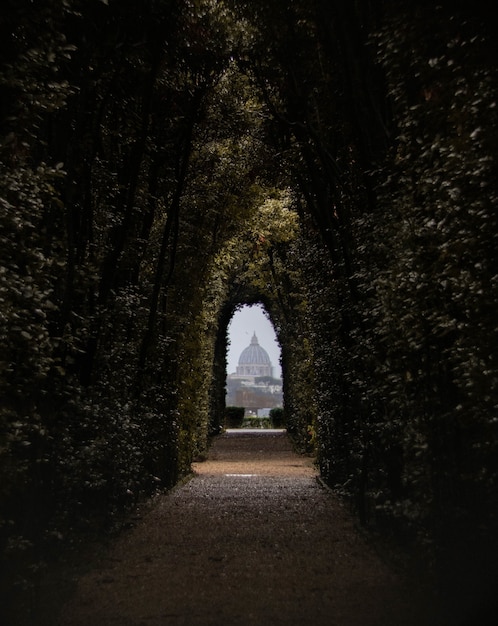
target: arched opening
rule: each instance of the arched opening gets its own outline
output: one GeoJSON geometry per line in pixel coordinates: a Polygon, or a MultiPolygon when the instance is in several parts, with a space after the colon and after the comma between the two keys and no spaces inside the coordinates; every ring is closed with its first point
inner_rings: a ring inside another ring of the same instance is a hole
{"type": "Polygon", "coordinates": [[[219,424],[225,402],[227,327],[237,307],[262,302],[278,330],[288,430],[298,441],[317,440],[322,477],[350,501],[364,523],[403,530],[407,536],[447,547],[476,533],[485,548],[496,538],[497,433],[496,282],[496,85],[494,33],[481,2],[468,9],[451,3],[426,4],[406,20],[407,3],[385,3],[374,11],[370,3],[198,2],[195,10],[165,11],[166,3],[77,3],[82,11],[21,2],[4,27],[6,58],[1,68],[5,126],[2,144],[2,224],[9,233],[2,244],[2,323],[1,507],[9,513],[0,538],[7,545],[11,532],[29,541],[61,523],[92,521],[92,506],[107,520],[158,488],[174,484],[206,442],[206,432],[219,424]],[[49,26],[41,39],[36,24],[42,21],[49,26]]]}
{"type": "Polygon", "coordinates": [[[280,347],[273,326],[262,304],[245,305],[235,311],[227,330],[228,338],[226,391],[226,406],[244,408],[245,425],[260,427],[270,427],[270,412],[274,409],[283,407],[283,394],[280,363],[280,347]]]}
{"type": "Polygon", "coordinates": [[[250,343],[254,331],[260,344],[269,354],[272,370],[271,375],[276,378],[281,378],[281,369],[280,362],[281,348],[272,323],[267,314],[264,305],[257,304],[244,305],[235,311],[227,329],[229,342],[227,354],[227,374],[235,373],[240,354],[250,343]]]}

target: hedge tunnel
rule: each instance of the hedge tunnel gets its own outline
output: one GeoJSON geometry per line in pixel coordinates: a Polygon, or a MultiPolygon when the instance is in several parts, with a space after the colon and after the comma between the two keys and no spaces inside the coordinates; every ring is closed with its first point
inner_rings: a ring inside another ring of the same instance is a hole
{"type": "Polygon", "coordinates": [[[1,121],[0,222],[1,402],[0,413],[0,538],[7,568],[30,546],[54,546],[65,533],[112,525],[139,500],[177,483],[220,426],[224,410],[227,326],[237,306],[259,302],[267,309],[281,346],[286,421],[296,447],[316,454],[322,478],[350,504],[364,525],[412,541],[443,556],[458,546],[496,558],[498,445],[497,196],[498,123],[495,18],[485,2],[457,2],[282,0],[64,0],[7,0],[0,11],[0,115],[1,121]]]}

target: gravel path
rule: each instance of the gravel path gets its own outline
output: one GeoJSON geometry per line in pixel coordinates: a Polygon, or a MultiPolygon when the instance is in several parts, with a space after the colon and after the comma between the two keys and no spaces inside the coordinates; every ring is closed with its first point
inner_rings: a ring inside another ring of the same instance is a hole
{"type": "Polygon", "coordinates": [[[356,529],[353,521],[333,495],[318,482],[312,460],[294,453],[284,431],[228,431],[215,439],[208,460],[194,464],[194,477],[168,494],[161,496],[135,527],[124,533],[95,569],[81,578],[76,594],[64,609],[58,626],[239,626],[262,625],[364,626],[407,626],[424,624],[415,617],[415,604],[406,592],[397,574],[384,563],[356,529]]]}

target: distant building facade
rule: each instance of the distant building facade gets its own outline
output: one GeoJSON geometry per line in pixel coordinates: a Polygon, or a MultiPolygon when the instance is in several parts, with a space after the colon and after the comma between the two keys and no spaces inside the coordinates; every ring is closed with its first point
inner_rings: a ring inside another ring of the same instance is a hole
{"type": "Polygon", "coordinates": [[[256,414],[263,409],[268,408],[281,407],[283,399],[282,392],[282,383],[280,379],[273,378],[273,367],[267,351],[260,345],[255,331],[249,344],[240,355],[235,373],[229,374],[227,378],[227,387],[226,402],[227,406],[244,406],[247,414],[256,414]]]}
{"type": "Polygon", "coordinates": [[[243,350],[239,358],[238,365],[236,368],[236,376],[243,377],[252,377],[256,376],[260,377],[264,376],[273,377],[273,370],[270,358],[265,349],[260,346],[255,332],[254,332],[250,345],[243,350]]]}

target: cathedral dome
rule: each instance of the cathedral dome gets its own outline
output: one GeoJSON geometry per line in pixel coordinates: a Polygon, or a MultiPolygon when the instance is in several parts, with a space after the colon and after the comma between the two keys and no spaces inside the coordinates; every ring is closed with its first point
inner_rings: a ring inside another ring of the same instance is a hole
{"type": "Polygon", "coordinates": [[[256,334],[254,333],[249,346],[242,351],[238,362],[239,366],[250,365],[271,365],[270,357],[266,351],[259,344],[256,334]]]}
{"type": "Polygon", "coordinates": [[[237,376],[246,377],[248,376],[253,377],[263,377],[267,376],[272,377],[273,373],[273,370],[269,355],[259,344],[256,334],[254,333],[249,346],[243,350],[239,358],[236,374],[237,376]]]}

